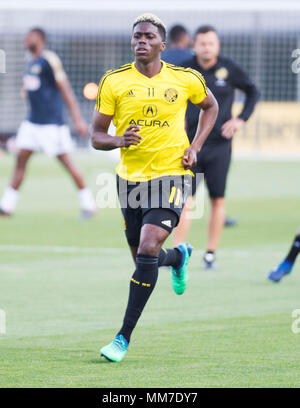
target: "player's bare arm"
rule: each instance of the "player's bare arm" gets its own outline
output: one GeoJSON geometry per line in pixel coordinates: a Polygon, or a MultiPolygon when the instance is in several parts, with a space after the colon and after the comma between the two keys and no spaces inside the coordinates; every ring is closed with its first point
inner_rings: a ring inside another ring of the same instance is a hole
{"type": "Polygon", "coordinates": [[[140,126],[134,125],[130,125],[125,131],[123,136],[111,136],[107,133],[112,119],[112,115],[106,115],[95,111],[93,116],[92,133],[92,143],[93,147],[97,150],[112,150],[117,148],[128,147],[132,145],[137,145],[141,142],[142,138],[137,132],[140,131],[140,126]]]}
{"type": "Polygon", "coordinates": [[[71,113],[76,129],[80,135],[84,136],[88,136],[89,132],[88,125],[81,115],[78,103],[75,96],[68,79],[66,78],[60,81],[56,81],[56,85],[61,93],[64,100],[71,113]]]}
{"type": "Polygon", "coordinates": [[[200,104],[196,104],[201,110],[197,129],[196,134],[189,148],[186,149],[182,162],[184,168],[189,169],[196,165],[197,161],[197,154],[201,151],[202,146],[212,129],[214,125],[217,118],[218,112],[218,104],[215,98],[210,90],[208,88],[208,94],[204,100],[200,104]]]}

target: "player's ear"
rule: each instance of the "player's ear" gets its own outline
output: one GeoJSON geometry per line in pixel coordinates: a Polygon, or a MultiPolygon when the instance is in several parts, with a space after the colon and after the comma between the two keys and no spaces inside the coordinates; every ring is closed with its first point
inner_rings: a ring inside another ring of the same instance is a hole
{"type": "Polygon", "coordinates": [[[161,52],[165,51],[166,47],[166,42],[162,42],[161,45],[160,50],[161,52]]]}

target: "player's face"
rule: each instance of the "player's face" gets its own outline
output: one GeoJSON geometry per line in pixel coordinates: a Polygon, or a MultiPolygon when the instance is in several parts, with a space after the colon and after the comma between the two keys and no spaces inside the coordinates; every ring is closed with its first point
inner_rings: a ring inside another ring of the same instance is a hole
{"type": "Polygon", "coordinates": [[[181,39],[182,47],[184,48],[188,48],[190,47],[191,39],[189,34],[187,33],[186,32],[183,36],[182,41],[181,39]]]}
{"type": "Polygon", "coordinates": [[[25,36],[24,41],[24,45],[25,49],[29,50],[30,52],[34,53],[39,49],[40,49],[44,42],[42,38],[38,33],[34,32],[30,32],[25,36]]]}
{"type": "Polygon", "coordinates": [[[165,48],[165,44],[157,27],[152,24],[147,22],[143,22],[136,25],[133,31],[131,43],[132,49],[134,54],[137,61],[148,62],[155,60],[165,48]]]}
{"type": "Polygon", "coordinates": [[[194,41],[194,49],[196,56],[201,58],[202,60],[209,61],[214,59],[219,55],[220,47],[220,42],[217,34],[213,31],[209,31],[209,32],[197,35],[194,41]]]}

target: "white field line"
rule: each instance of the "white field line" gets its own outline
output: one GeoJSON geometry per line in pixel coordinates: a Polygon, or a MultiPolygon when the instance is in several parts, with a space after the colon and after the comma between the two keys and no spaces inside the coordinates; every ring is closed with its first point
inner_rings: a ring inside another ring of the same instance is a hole
{"type": "MultiPolygon", "coordinates": [[[[96,255],[101,254],[112,254],[129,253],[129,249],[125,248],[121,248],[105,247],[101,248],[91,247],[82,248],[84,247],[66,246],[50,246],[28,245],[0,245],[0,252],[4,252],[8,251],[15,252],[55,253],[72,254],[80,253],[83,254],[92,254],[96,255]]],[[[257,247],[253,247],[250,249],[222,249],[217,252],[221,255],[240,256],[249,256],[249,254],[263,255],[270,254],[276,255],[283,245],[276,245],[276,246],[265,248],[257,247]]],[[[193,254],[201,255],[205,252],[202,250],[194,250],[193,254]]]]}

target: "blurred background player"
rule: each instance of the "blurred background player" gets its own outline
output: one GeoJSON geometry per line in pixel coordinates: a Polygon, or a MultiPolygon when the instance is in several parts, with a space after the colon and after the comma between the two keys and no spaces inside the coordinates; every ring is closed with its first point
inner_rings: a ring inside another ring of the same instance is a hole
{"type": "MultiPolygon", "coordinates": [[[[195,173],[204,173],[205,179],[209,193],[211,204],[211,210],[209,222],[207,250],[203,259],[204,268],[209,269],[215,267],[215,252],[217,248],[225,220],[225,199],[224,199],[227,175],[231,159],[232,139],[235,132],[243,127],[253,111],[259,96],[258,90],[240,66],[228,58],[219,55],[220,47],[220,41],[215,28],[209,25],[203,25],[196,31],[194,41],[195,56],[183,64],[186,67],[190,67],[200,72],[204,77],[208,86],[216,97],[219,105],[219,112],[217,120],[213,129],[205,142],[201,151],[197,158],[197,166],[191,170],[195,173]],[[240,89],[246,94],[242,112],[237,118],[232,118],[231,112],[235,89],[240,89]]],[[[174,231],[174,243],[184,242],[190,225],[188,214],[191,201],[188,200],[179,225],[174,231]]],[[[199,112],[199,108],[189,103],[187,111],[187,131],[189,139],[193,140],[197,127],[199,112]]],[[[197,186],[194,176],[192,193],[195,194],[197,186]]]]}
{"type": "Polygon", "coordinates": [[[191,39],[190,35],[184,26],[180,25],[175,25],[170,28],[169,34],[169,47],[162,55],[162,59],[168,63],[170,63],[179,66],[188,59],[192,58],[193,54],[190,48],[191,46],[191,39]]]}
{"type": "Polygon", "coordinates": [[[81,136],[86,137],[89,133],[88,125],[82,118],[77,102],[59,57],[53,52],[45,49],[46,36],[44,30],[35,27],[26,34],[24,41],[25,48],[31,53],[31,58],[26,65],[23,85],[30,107],[27,119],[21,123],[16,139],[16,144],[19,149],[15,168],[10,185],[5,190],[0,203],[0,215],[11,215],[15,210],[18,201],[19,189],[24,177],[27,164],[33,152],[43,151],[48,155],[57,157],[73,179],[79,191],[79,198],[82,218],[88,218],[95,214],[96,207],[92,192],[86,186],[80,172],[71,160],[69,154],[72,150],[72,142],[69,129],[63,118],[63,99],[70,110],[76,129],[81,136]]]}
{"type": "MultiPolygon", "coordinates": [[[[194,55],[191,49],[191,38],[189,33],[185,27],[181,25],[175,25],[170,29],[169,38],[170,47],[162,54],[162,59],[167,62],[178,66],[182,66],[185,62],[190,60],[194,55]]],[[[225,217],[225,226],[232,226],[237,224],[237,220],[229,217],[225,217]]]]}
{"type": "Polygon", "coordinates": [[[297,257],[300,252],[300,229],[299,229],[291,247],[290,250],[285,258],[275,269],[271,271],[269,275],[269,279],[275,282],[279,282],[284,276],[290,273],[291,273],[292,269],[297,257]]]}

